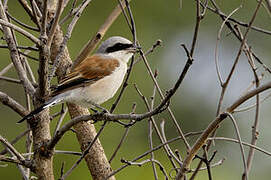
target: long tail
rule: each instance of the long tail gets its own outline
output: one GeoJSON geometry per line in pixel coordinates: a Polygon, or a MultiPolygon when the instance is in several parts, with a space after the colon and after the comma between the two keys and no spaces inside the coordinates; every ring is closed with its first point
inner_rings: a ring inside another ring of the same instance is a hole
{"type": "Polygon", "coordinates": [[[48,101],[43,104],[43,105],[38,108],[34,110],[24,117],[19,121],[16,123],[21,123],[25,120],[27,120],[31,118],[35,115],[39,113],[45,109],[49,107],[53,106],[63,101],[63,96],[56,96],[54,97],[48,101]]]}

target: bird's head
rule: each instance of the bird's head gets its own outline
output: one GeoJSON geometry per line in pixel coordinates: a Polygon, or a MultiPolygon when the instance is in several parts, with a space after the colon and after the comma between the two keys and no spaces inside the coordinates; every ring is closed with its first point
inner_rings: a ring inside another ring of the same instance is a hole
{"type": "Polygon", "coordinates": [[[97,51],[97,53],[112,57],[113,58],[119,59],[127,63],[132,56],[132,55],[138,51],[138,47],[134,46],[132,42],[125,38],[118,36],[113,36],[108,39],[101,44],[97,51]]]}

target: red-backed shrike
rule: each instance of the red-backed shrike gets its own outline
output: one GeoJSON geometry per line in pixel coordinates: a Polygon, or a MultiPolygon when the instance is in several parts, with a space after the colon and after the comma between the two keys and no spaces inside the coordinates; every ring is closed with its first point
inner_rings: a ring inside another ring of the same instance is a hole
{"type": "Polygon", "coordinates": [[[95,54],[85,59],[80,63],[68,74],[61,80],[59,84],[56,88],[52,93],[51,98],[40,107],[36,109],[22,119],[17,123],[20,123],[47,108],[54,105],[64,102],[64,101],[74,103],[86,107],[92,107],[98,104],[100,104],[108,100],[114,96],[118,89],[121,85],[127,70],[127,64],[129,60],[137,50],[137,47],[133,46],[132,42],[122,37],[115,36],[108,39],[102,43],[95,54]]]}

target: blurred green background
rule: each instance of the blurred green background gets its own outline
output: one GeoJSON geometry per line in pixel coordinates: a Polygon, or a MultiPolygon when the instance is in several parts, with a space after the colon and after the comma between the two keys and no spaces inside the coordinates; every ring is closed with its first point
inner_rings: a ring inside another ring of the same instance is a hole
{"type": "MultiPolygon", "coordinates": [[[[156,49],[154,53],[148,56],[148,60],[153,70],[157,68],[159,73],[158,80],[164,92],[174,84],[186,61],[186,55],[179,45],[184,42],[189,49],[191,44],[195,22],[195,1],[164,0],[148,1],[138,1],[132,0],[131,5],[135,20],[138,39],[144,50],[148,49],[160,38],[163,42],[163,46],[156,49]]],[[[214,119],[220,90],[214,62],[214,52],[217,34],[219,28],[222,22],[218,16],[207,10],[206,15],[201,24],[194,58],[195,60],[184,81],[171,103],[171,107],[184,132],[198,131],[202,130],[214,119]]],[[[73,60],[82,47],[95,33],[116,5],[117,1],[100,0],[91,2],[81,16],[68,43],[68,49],[73,60]]],[[[135,83],[148,99],[151,95],[154,87],[143,63],[139,62],[133,69],[128,87],[115,113],[129,113],[135,101],[137,105],[136,113],[141,113],[146,111],[145,105],[137,94],[132,84],[135,83]]],[[[212,170],[214,179],[226,180],[231,179],[240,179],[243,169],[239,145],[222,141],[217,141],[216,146],[211,149],[211,155],[214,150],[218,150],[214,163],[225,157],[227,159],[223,164],[212,170]]],[[[132,127],[124,143],[112,164],[114,170],[122,165],[120,158],[130,160],[148,150],[148,120],[143,120],[132,127]]],[[[249,85],[254,76],[249,68],[246,58],[242,55],[225,97],[223,108],[235,101],[249,85]]],[[[233,35],[229,34],[229,30],[224,30],[222,36],[222,42],[219,49],[220,69],[224,80],[228,73],[240,45],[233,35]]],[[[1,119],[0,134],[10,140],[25,129],[25,124],[21,125],[16,124],[20,117],[1,103],[0,108],[1,119]]],[[[251,17],[256,5],[256,1],[236,1],[232,0],[226,1],[216,1],[224,13],[229,14],[243,2],[243,7],[232,16],[247,23],[251,17]]],[[[252,30],[249,35],[248,42],[266,65],[270,65],[270,36],[252,30]]],[[[108,158],[111,156],[125,129],[118,124],[110,123],[103,132],[100,138],[108,158]]],[[[260,134],[257,145],[268,150],[271,146],[269,139],[271,135],[270,126],[270,103],[266,102],[261,105],[260,126],[260,134]]],[[[256,151],[249,179],[268,179],[271,175],[270,168],[271,164],[270,157],[256,151]]],[[[150,162],[141,167],[128,167],[116,175],[117,179],[154,179],[150,162]]],[[[254,118],[254,110],[235,115],[244,141],[250,142],[251,134],[251,128],[254,118]]],[[[25,99],[22,86],[0,80],[0,90],[6,93],[25,106],[25,99]]],[[[122,14],[108,31],[104,39],[114,35],[119,35],[133,39],[122,14]]],[[[68,132],[55,149],[61,150],[80,151],[78,143],[75,136],[72,132],[68,132]]],[[[78,157],[74,156],[56,154],[54,160],[55,178],[59,178],[61,163],[65,161],[65,170],[69,169],[78,157]]],[[[8,9],[11,14],[25,23],[32,24],[18,2],[9,1],[8,9]]],[[[178,135],[167,112],[155,117],[158,123],[164,119],[167,138],[172,138],[178,135]]],[[[264,7],[261,8],[254,25],[270,30],[270,16],[264,7]]],[[[13,164],[8,164],[6,168],[0,167],[1,178],[19,179],[20,175],[16,168],[13,164]]],[[[68,179],[89,179],[90,175],[84,161],[73,172],[68,179]]],[[[229,120],[225,120],[218,132],[218,136],[236,137],[232,124],[229,120]]],[[[155,158],[159,160],[170,174],[172,168],[163,150],[155,151],[155,158]]],[[[0,70],[11,62],[8,51],[0,48],[0,70]]],[[[179,141],[171,144],[173,150],[177,148],[184,155],[184,144],[179,141]]],[[[19,35],[18,42],[22,45],[32,45],[29,41],[19,35]]],[[[23,153],[25,138],[14,146],[23,153]]],[[[196,179],[209,179],[205,171],[200,173],[196,179]]],[[[4,75],[10,77],[18,77],[13,69],[4,75]]],[[[37,75],[37,63],[29,60],[37,75]]],[[[115,98],[104,104],[106,108],[110,107],[115,98]]],[[[154,145],[160,144],[155,133],[154,133],[154,145]]],[[[66,32],[68,21],[61,28],[66,32]]],[[[159,179],[163,179],[163,175],[158,169],[159,179]]],[[[266,72],[263,82],[270,78],[266,72]]],[[[102,123],[96,123],[96,129],[100,128],[102,123]]],[[[190,143],[194,142],[196,138],[189,138],[190,143]]],[[[68,13],[69,7],[64,11],[64,15],[68,13]]],[[[159,96],[156,96],[156,104],[158,104],[159,96]]],[[[54,130],[56,120],[51,125],[54,130]]],[[[67,114],[65,121],[71,119],[67,114]]],[[[59,110],[60,105],[52,110],[59,110]]],[[[259,66],[259,73],[263,68],[259,66]]],[[[253,104],[253,100],[247,104],[253,104]]],[[[35,53],[30,54],[37,57],[35,53]]]]}

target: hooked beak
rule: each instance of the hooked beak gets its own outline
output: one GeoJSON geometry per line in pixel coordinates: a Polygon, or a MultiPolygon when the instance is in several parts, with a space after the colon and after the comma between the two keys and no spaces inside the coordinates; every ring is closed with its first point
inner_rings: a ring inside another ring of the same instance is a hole
{"type": "Polygon", "coordinates": [[[140,52],[138,51],[142,48],[141,47],[136,45],[135,47],[134,45],[132,46],[128,48],[127,47],[127,51],[131,53],[135,53],[140,52]]]}

